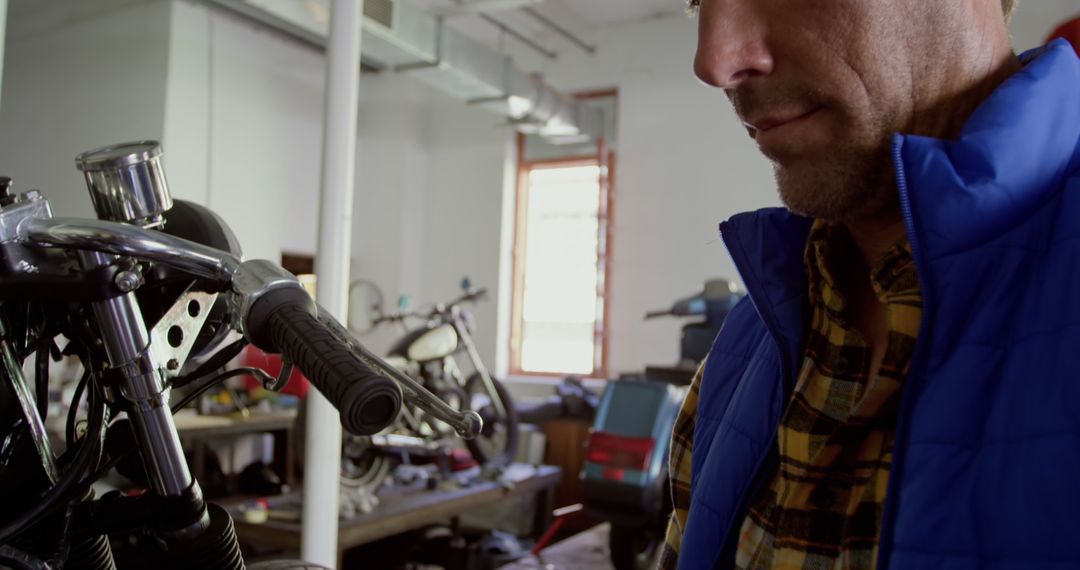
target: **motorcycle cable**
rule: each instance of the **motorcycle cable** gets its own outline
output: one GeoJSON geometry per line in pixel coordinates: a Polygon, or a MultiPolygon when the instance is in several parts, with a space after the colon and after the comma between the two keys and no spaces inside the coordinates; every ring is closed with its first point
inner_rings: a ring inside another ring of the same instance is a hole
{"type": "Polygon", "coordinates": [[[86,368],[81,378],[76,386],[69,408],[65,428],[65,435],[68,448],[74,445],[75,439],[75,431],[77,414],[84,392],[92,377],[92,373],[90,369],[86,368]]]}
{"type": "Polygon", "coordinates": [[[10,567],[16,570],[50,570],[50,566],[43,561],[29,554],[10,545],[0,545],[0,568],[6,568],[10,567]]]}
{"type": "MultiPolygon", "coordinates": [[[[37,504],[12,522],[0,527],[0,545],[6,544],[39,522],[62,503],[67,503],[101,477],[136,448],[129,448],[99,467],[102,448],[101,437],[104,427],[105,403],[96,389],[90,387],[90,415],[86,434],[72,461],[71,466],[37,504]],[[80,475],[95,468],[91,476],[84,479],[80,475]]],[[[214,376],[199,386],[172,408],[173,414],[189,404],[213,386],[229,378],[242,375],[253,375],[263,380],[274,380],[265,371],[253,368],[238,368],[214,376]]],[[[238,354],[246,342],[242,339],[233,343],[195,371],[199,372],[220,360],[227,360],[238,354]],[[222,353],[231,353],[228,359],[218,358],[222,353]]],[[[76,390],[76,397],[81,399],[80,386],[84,392],[93,375],[90,367],[84,365],[86,371],[76,390]]],[[[77,398],[69,412],[70,442],[74,435],[74,412],[78,403],[77,398]]],[[[195,377],[194,373],[185,378],[195,377]]]]}
{"type": "Polygon", "coordinates": [[[247,338],[241,338],[220,350],[189,374],[183,376],[179,376],[172,380],[170,387],[175,388],[182,387],[190,384],[195,381],[205,377],[214,371],[222,368],[230,361],[240,353],[248,343],[247,338]]]}
{"type": "Polygon", "coordinates": [[[43,422],[47,419],[49,401],[48,394],[49,355],[50,347],[44,346],[36,351],[35,360],[35,377],[36,399],[38,414],[43,422]]]}
{"type": "MultiPolygon", "coordinates": [[[[233,359],[247,344],[246,339],[241,338],[221,350],[190,374],[175,379],[172,384],[172,388],[187,386],[199,378],[204,377],[212,370],[221,368],[229,361],[233,359]]],[[[66,436],[69,447],[75,438],[76,414],[84,391],[92,376],[90,365],[84,362],[85,372],[78,384],[74,393],[66,424],[66,436]]],[[[203,393],[213,385],[228,378],[239,375],[241,373],[226,373],[226,375],[215,377],[189,395],[172,409],[173,414],[190,403],[194,398],[203,393]]],[[[102,477],[133,450],[132,448],[111,459],[98,469],[89,479],[90,483],[102,477]]],[[[264,371],[252,368],[242,368],[237,370],[259,377],[265,375],[264,371]]]]}
{"type": "MultiPolygon", "coordinates": [[[[55,360],[59,361],[59,350],[56,346],[54,337],[60,331],[56,330],[43,312],[41,317],[42,323],[40,329],[33,340],[27,338],[25,346],[16,354],[20,364],[31,355],[35,356],[34,368],[35,374],[35,399],[38,413],[42,421],[47,420],[48,408],[49,357],[55,355],[55,360]]],[[[27,307],[27,322],[31,320],[32,305],[27,307]]]]}
{"type": "Polygon", "coordinates": [[[100,459],[101,437],[105,419],[105,403],[97,390],[92,390],[90,396],[90,416],[87,433],[75,454],[71,465],[61,477],[32,508],[0,528],[0,545],[5,544],[40,522],[47,515],[58,507],[71,501],[81,489],[80,479],[83,474],[93,468],[100,459]]]}
{"type": "MultiPolygon", "coordinates": [[[[263,380],[272,379],[265,371],[255,368],[245,367],[227,371],[211,378],[197,387],[174,406],[170,409],[174,415],[180,410],[188,405],[212,387],[229,378],[244,375],[251,375],[263,380]]],[[[132,447],[117,454],[104,463],[89,477],[81,483],[79,487],[87,487],[102,477],[133,452],[136,448],[132,447]]]]}

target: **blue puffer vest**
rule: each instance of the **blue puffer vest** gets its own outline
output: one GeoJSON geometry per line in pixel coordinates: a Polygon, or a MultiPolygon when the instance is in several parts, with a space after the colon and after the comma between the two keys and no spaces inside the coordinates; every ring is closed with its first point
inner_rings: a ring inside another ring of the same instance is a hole
{"type": "MultiPolygon", "coordinates": [[[[923,324],[903,392],[881,538],[878,569],[979,569],[1080,568],[1080,62],[1070,45],[1060,40],[1045,47],[976,110],[956,142],[896,135],[894,163],[904,216],[924,294],[923,324]]],[[[769,474],[775,457],[775,437],[801,358],[808,296],[802,255],[811,222],[779,208],[739,215],[721,225],[722,236],[750,293],[730,314],[710,354],[699,397],[692,469],[693,498],[678,567],[692,570],[728,567],[748,500],[769,474]]]]}

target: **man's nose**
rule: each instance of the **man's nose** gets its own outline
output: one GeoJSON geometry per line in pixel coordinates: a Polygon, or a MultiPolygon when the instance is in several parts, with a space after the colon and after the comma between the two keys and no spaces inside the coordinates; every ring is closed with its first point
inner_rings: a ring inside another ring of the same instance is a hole
{"type": "Polygon", "coordinates": [[[699,29],[698,44],[694,67],[696,76],[707,84],[726,89],[735,88],[748,79],[770,74],[774,64],[773,57],[766,43],[765,21],[755,5],[761,0],[702,0],[699,16],[699,29]]]}

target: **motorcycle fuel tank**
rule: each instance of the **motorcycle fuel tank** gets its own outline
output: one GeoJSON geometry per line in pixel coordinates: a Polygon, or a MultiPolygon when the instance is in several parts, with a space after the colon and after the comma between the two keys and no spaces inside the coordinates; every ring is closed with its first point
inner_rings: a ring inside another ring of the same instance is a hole
{"type": "Polygon", "coordinates": [[[413,361],[422,363],[447,357],[457,350],[459,343],[459,337],[453,326],[447,323],[428,328],[420,329],[412,331],[403,338],[389,351],[391,355],[402,355],[413,361]]]}

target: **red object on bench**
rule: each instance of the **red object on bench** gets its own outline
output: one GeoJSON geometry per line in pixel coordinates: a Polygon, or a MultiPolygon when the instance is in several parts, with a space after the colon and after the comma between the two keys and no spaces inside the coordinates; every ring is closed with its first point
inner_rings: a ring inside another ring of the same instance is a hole
{"type": "MultiPolygon", "coordinates": [[[[275,378],[279,375],[283,365],[280,354],[268,354],[253,346],[249,345],[245,349],[242,359],[245,366],[262,369],[275,378]]],[[[309,381],[295,366],[288,383],[281,393],[304,398],[309,390],[309,381]]],[[[245,380],[249,390],[254,388],[261,387],[261,383],[252,376],[247,376],[245,380]]]]}

